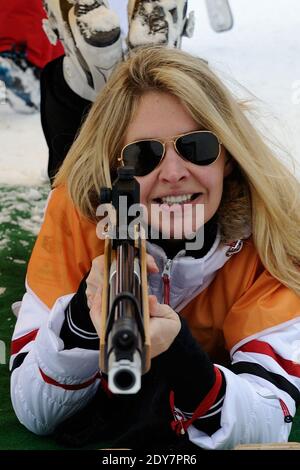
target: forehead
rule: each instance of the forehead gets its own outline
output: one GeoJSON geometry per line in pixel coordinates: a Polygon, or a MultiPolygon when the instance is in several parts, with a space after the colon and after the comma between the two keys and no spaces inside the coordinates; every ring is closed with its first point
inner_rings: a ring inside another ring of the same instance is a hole
{"type": "Polygon", "coordinates": [[[170,137],[199,129],[199,124],[195,121],[187,110],[177,97],[169,93],[154,91],[150,91],[143,94],[139,100],[133,118],[129,124],[125,137],[125,143],[139,139],[150,138],[165,138],[170,137]]]}

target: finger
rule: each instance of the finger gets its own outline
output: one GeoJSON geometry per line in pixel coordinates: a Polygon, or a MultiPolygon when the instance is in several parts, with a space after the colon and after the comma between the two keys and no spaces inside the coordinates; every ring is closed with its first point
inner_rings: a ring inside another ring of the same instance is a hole
{"type": "Polygon", "coordinates": [[[91,305],[90,314],[92,321],[98,334],[99,337],[100,335],[101,318],[102,298],[102,286],[100,286],[97,290],[91,305]]]}
{"type": "Polygon", "coordinates": [[[86,288],[85,293],[87,299],[87,303],[89,307],[90,308],[95,295],[99,286],[103,284],[98,283],[97,284],[88,283],[86,288]]]}
{"type": "Polygon", "coordinates": [[[102,285],[102,280],[99,279],[97,283],[89,282],[87,284],[86,291],[86,295],[88,296],[92,295],[93,296],[95,295],[98,288],[98,287],[102,285]]]}
{"type": "Polygon", "coordinates": [[[100,305],[101,307],[102,293],[103,287],[101,284],[97,289],[95,294],[94,297],[93,304],[97,306],[100,305]]]}
{"type": "Polygon", "coordinates": [[[91,295],[90,295],[86,293],[87,303],[89,309],[91,309],[92,303],[92,299],[91,295]]]}
{"type": "Polygon", "coordinates": [[[95,273],[97,274],[95,275],[99,275],[103,274],[104,270],[104,256],[102,255],[99,256],[93,259],[92,263],[92,267],[91,271],[95,273]]]}
{"type": "Polygon", "coordinates": [[[154,300],[151,306],[151,308],[149,304],[149,309],[150,317],[154,317],[161,318],[170,319],[177,318],[177,313],[173,311],[173,309],[169,306],[165,304],[159,304],[155,296],[151,296],[151,297],[155,297],[156,301],[155,303],[154,300]]]}
{"type": "Polygon", "coordinates": [[[147,262],[146,260],[147,268],[148,272],[152,273],[159,272],[159,269],[155,261],[153,256],[149,254],[147,254],[147,262]]]}
{"type": "Polygon", "coordinates": [[[149,312],[150,316],[157,316],[158,312],[159,306],[157,299],[155,295],[150,295],[148,296],[149,304],[149,312]]]}

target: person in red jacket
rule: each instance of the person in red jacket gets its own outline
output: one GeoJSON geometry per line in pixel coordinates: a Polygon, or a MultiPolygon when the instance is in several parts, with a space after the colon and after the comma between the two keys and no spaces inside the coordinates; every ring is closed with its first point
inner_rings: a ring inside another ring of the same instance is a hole
{"type": "Polygon", "coordinates": [[[64,53],[64,49],[59,41],[55,46],[50,43],[43,29],[42,21],[46,16],[42,0],[15,0],[12,2],[1,2],[0,17],[0,78],[4,83],[7,89],[7,94],[9,103],[18,110],[24,110],[33,111],[38,109],[39,105],[39,78],[41,69],[50,61],[58,57],[64,53]]]}

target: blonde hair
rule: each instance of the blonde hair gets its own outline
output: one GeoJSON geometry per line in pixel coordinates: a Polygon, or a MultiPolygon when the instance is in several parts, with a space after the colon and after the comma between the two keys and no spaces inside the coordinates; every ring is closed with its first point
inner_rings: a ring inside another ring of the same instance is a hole
{"type": "Polygon", "coordinates": [[[111,171],[115,170],[127,127],[133,116],[140,96],[147,91],[152,90],[170,93],[179,99],[199,125],[216,133],[235,162],[234,170],[225,180],[222,200],[218,212],[222,236],[224,241],[234,240],[245,237],[245,227],[252,230],[253,239],[262,263],[270,273],[282,283],[300,294],[300,277],[299,273],[300,255],[299,229],[300,225],[300,186],[297,180],[283,164],[276,158],[247,118],[243,104],[235,99],[218,77],[214,74],[205,62],[179,50],[155,46],[140,49],[116,68],[109,81],[97,98],[79,134],[56,177],[54,185],[67,184],[72,200],[82,213],[92,220],[96,220],[95,214],[98,203],[98,196],[101,186],[111,186],[111,171]]]}

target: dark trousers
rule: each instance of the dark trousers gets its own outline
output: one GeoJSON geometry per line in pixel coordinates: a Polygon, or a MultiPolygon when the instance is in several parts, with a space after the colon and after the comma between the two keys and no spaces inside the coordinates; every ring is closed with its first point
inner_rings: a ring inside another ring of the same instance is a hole
{"type": "Polygon", "coordinates": [[[46,65],[42,72],[41,79],[41,122],[46,141],[49,149],[48,174],[51,182],[63,161],[77,134],[90,108],[92,103],[82,98],[71,90],[65,81],[62,68],[63,56],[46,65]]]}

